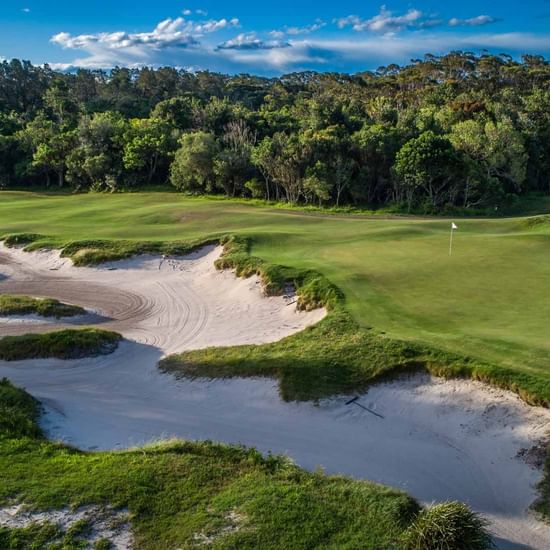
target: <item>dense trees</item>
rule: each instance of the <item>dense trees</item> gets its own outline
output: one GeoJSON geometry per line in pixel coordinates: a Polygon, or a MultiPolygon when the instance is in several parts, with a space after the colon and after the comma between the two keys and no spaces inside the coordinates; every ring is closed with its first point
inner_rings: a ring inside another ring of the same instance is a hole
{"type": "Polygon", "coordinates": [[[216,193],[322,205],[360,204],[376,207],[393,203],[407,209],[435,211],[451,207],[492,208],[529,191],[550,192],[550,64],[541,56],[525,56],[520,63],[507,56],[453,52],[441,57],[429,55],[404,67],[393,65],[357,75],[298,73],[270,79],[241,75],[232,77],[208,72],[191,73],[171,68],[151,69],[116,68],[109,72],[82,70],[66,75],[16,60],[0,62],[0,185],[68,185],[80,190],[115,190],[170,182],[183,192],[216,193]]]}

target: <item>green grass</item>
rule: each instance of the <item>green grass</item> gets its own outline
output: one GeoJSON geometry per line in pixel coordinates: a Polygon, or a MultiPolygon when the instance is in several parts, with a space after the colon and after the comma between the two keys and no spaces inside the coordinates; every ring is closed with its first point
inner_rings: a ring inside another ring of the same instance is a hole
{"type": "Polygon", "coordinates": [[[86,310],[80,307],[62,303],[54,299],[37,299],[26,296],[10,295],[0,295],[0,316],[5,315],[24,315],[33,313],[45,317],[53,317],[57,318],[66,317],[71,317],[85,314],[86,310]]]}
{"type": "Polygon", "coordinates": [[[85,357],[90,357],[112,353],[116,349],[122,337],[117,333],[90,328],[82,329],[69,329],[40,334],[28,334],[16,336],[6,336],[0,340],[0,360],[10,361],[43,358],[75,359],[85,357]]]}

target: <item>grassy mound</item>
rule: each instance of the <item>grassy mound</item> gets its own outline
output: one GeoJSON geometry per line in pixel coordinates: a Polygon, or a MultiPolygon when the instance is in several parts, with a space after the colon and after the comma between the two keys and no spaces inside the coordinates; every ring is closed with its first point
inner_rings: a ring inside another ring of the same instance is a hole
{"type": "Polygon", "coordinates": [[[86,328],[76,330],[70,329],[41,334],[31,334],[16,336],[8,336],[0,339],[0,359],[8,361],[43,358],[75,359],[112,353],[117,347],[121,339],[120,335],[116,333],[97,329],[86,328]]]}
{"type": "MultiPolygon", "coordinates": [[[[5,381],[0,381],[0,407],[14,411],[34,429],[21,431],[0,424],[0,469],[4,481],[0,485],[0,506],[16,499],[32,509],[45,510],[96,504],[128,509],[131,516],[136,549],[200,547],[209,539],[215,548],[269,549],[304,548],[394,548],[420,510],[418,504],[404,493],[367,482],[306,472],[280,457],[265,457],[253,449],[209,443],[171,442],[123,452],[86,453],[41,439],[36,425],[37,405],[27,394],[5,381]]],[[[26,541],[27,547],[64,534],[36,526],[32,529],[4,529],[0,534],[0,540],[13,540],[16,536],[26,541]]]]}
{"type": "Polygon", "coordinates": [[[37,299],[26,296],[12,295],[0,295],[0,315],[24,315],[33,313],[45,317],[53,317],[57,318],[70,317],[86,314],[86,310],[77,306],[65,304],[53,299],[37,299]]]}
{"type": "Polygon", "coordinates": [[[522,224],[525,228],[529,229],[540,230],[550,229],[550,215],[538,215],[540,216],[529,217],[523,220],[522,219],[522,224]]]}

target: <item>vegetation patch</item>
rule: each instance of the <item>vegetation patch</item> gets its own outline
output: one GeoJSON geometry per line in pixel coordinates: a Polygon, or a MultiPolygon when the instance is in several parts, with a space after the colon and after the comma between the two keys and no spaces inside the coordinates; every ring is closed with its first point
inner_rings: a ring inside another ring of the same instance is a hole
{"type": "Polygon", "coordinates": [[[36,314],[43,317],[53,317],[57,318],[68,317],[72,317],[86,314],[86,310],[77,306],[65,304],[53,299],[38,299],[26,296],[10,295],[0,295],[0,316],[5,315],[19,315],[36,314]]]}
{"type": "Polygon", "coordinates": [[[10,247],[23,246],[45,238],[43,235],[35,233],[16,233],[14,234],[6,235],[1,238],[6,246],[10,247]]]}
{"type": "Polygon", "coordinates": [[[6,336],[0,340],[0,359],[7,361],[44,358],[75,359],[109,354],[115,351],[122,337],[117,333],[91,328],[83,329],[70,329],[41,334],[31,334],[16,336],[6,336]]]}

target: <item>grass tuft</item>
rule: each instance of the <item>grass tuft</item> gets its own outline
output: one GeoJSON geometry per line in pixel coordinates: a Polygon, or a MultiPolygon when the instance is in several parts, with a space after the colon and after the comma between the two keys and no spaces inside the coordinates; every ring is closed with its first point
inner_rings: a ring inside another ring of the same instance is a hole
{"type": "Polygon", "coordinates": [[[45,239],[43,235],[35,233],[18,233],[6,235],[0,238],[0,240],[3,240],[5,245],[9,247],[13,247],[27,245],[37,241],[45,239]]]}
{"type": "Polygon", "coordinates": [[[465,504],[457,502],[448,502],[431,506],[421,511],[415,520],[405,532],[403,540],[405,550],[488,550],[495,547],[486,529],[488,523],[483,518],[469,509],[465,504]]]}

